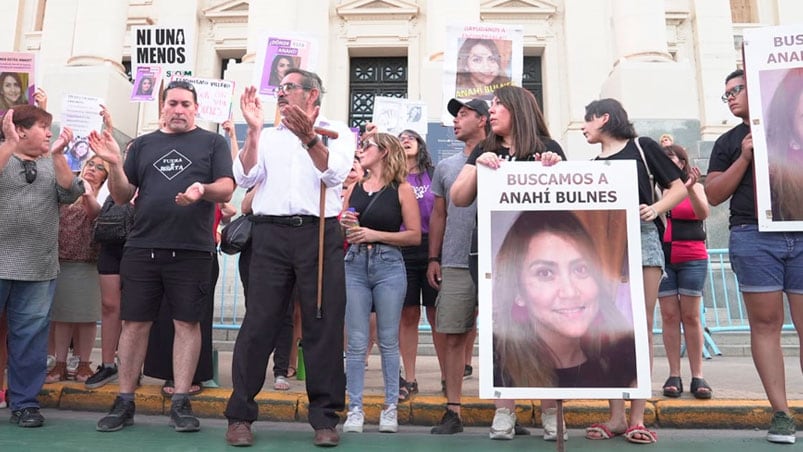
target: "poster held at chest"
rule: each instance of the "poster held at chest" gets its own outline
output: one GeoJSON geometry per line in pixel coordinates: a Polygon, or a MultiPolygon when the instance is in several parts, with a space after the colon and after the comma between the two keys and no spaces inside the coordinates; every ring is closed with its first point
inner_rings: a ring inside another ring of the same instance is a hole
{"type": "Polygon", "coordinates": [[[505,162],[495,171],[478,164],[479,298],[479,324],[492,326],[480,329],[480,397],[510,399],[573,399],[648,398],[651,394],[646,318],[641,273],[640,226],[637,194],[633,188],[636,172],[634,162],[561,162],[549,168],[533,162],[505,162]]]}
{"type": "Polygon", "coordinates": [[[803,231],[803,24],[781,26],[750,29],[744,30],[744,56],[751,129],[754,149],[753,158],[755,173],[758,222],[760,231],[803,231]]]}
{"type": "Polygon", "coordinates": [[[68,94],[63,97],[60,123],[62,127],[70,127],[73,132],[73,138],[64,153],[71,170],[77,172],[81,170],[84,163],[94,155],[88,143],[88,136],[92,130],[100,132],[104,121],[100,114],[104,99],[96,97],[74,94],[68,94]]]}

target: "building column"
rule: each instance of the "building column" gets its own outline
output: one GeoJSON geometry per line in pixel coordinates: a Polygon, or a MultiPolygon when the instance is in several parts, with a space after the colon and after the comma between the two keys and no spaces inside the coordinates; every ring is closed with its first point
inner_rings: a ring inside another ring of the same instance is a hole
{"type": "Polygon", "coordinates": [[[17,38],[21,30],[19,17],[21,17],[23,12],[23,2],[20,0],[7,0],[0,3],[0,30],[4,30],[0,35],[0,49],[7,49],[4,51],[15,51],[19,50],[19,43],[17,38]]]}
{"type": "Polygon", "coordinates": [[[121,63],[122,57],[122,48],[125,36],[128,7],[126,3],[101,0],[78,0],[76,15],[75,33],[73,37],[72,56],[66,61],[69,66],[89,66],[107,63],[112,65],[117,70],[124,72],[124,68],[121,63]]]}

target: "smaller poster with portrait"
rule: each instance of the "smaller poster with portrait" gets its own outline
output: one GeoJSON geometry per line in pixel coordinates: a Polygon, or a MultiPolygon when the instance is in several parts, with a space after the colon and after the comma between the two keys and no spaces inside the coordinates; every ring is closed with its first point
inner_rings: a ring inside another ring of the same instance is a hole
{"type": "Polygon", "coordinates": [[[60,125],[64,127],[69,127],[73,133],[73,139],[68,145],[64,152],[71,170],[76,172],[80,171],[83,165],[95,153],[89,148],[88,137],[91,131],[101,131],[103,120],[101,113],[104,102],[103,98],[73,94],[68,94],[63,97],[60,125]]]}
{"type": "Polygon", "coordinates": [[[161,76],[162,68],[159,66],[139,66],[136,71],[133,89],[131,96],[131,100],[137,102],[146,102],[155,100],[158,94],[161,81],[161,76]]]}
{"type": "Polygon", "coordinates": [[[803,231],[803,24],[744,29],[744,56],[751,129],[754,151],[753,159],[755,167],[756,199],[759,231],[803,231]]]}
{"type": "Polygon", "coordinates": [[[211,79],[196,77],[175,76],[171,81],[185,81],[191,84],[196,90],[198,101],[197,119],[220,123],[230,119],[231,114],[232,100],[235,85],[233,81],[217,79],[211,79]]]}
{"type": "Polygon", "coordinates": [[[427,130],[427,107],[425,102],[421,101],[416,101],[400,98],[376,96],[374,99],[374,106],[372,118],[372,122],[377,126],[379,131],[395,135],[399,134],[404,130],[408,129],[416,132],[422,136],[426,136],[427,130]]]}
{"type": "Polygon", "coordinates": [[[257,60],[255,64],[254,85],[258,87],[258,95],[265,97],[273,97],[274,91],[280,83],[288,69],[297,68],[313,71],[316,69],[318,48],[317,39],[311,36],[296,34],[264,33],[259,42],[257,60]]]}
{"type": "Polygon", "coordinates": [[[651,396],[648,337],[641,270],[640,226],[637,195],[632,183],[636,178],[635,161],[611,162],[561,162],[548,167],[536,162],[504,162],[497,171],[478,164],[478,266],[480,358],[480,397],[508,399],[645,399],[651,396]]]}
{"type": "Polygon", "coordinates": [[[442,122],[449,126],[454,118],[448,114],[446,106],[452,97],[465,101],[473,99],[492,100],[494,90],[508,85],[521,86],[523,67],[523,27],[519,25],[480,23],[464,25],[452,24],[447,26],[446,46],[444,51],[443,94],[443,109],[442,122]]]}
{"type": "Polygon", "coordinates": [[[9,52],[0,52],[0,114],[2,114],[11,107],[17,105],[34,104],[35,84],[34,74],[35,62],[35,55],[31,53],[9,52]]]}

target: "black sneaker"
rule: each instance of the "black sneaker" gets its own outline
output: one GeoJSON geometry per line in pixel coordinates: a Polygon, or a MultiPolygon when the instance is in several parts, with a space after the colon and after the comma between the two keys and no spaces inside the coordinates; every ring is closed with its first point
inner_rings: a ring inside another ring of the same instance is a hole
{"type": "Polygon", "coordinates": [[[453,434],[463,432],[463,424],[458,414],[451,410],[447,409],[438,425],[434,426],[431,430],[431,434],[453,434]]]}
{"type": "Polygon", "coordinates": [[[13,411],[10,419],[10,423],[16,424],[20,427],[31,428],[41,427],[46,419],[41,414],[38,407],[28,407],[13,411]]]}
{"type": "Polygon", "coordinates": [[[170,420],[169,424],[176,432],[196,432],[200,430],[200,423],[197,417],[193,416],[191,405],[189,398],[182,398],[171,403],[170,420]]]}
{"type": "Polygon", "coordinates": [[[107,367],[103,365],[99,365],[95,373],[87,379],[84,386],[88,389],[94,389],[99,388],[109,383],[117,380],[118,376],[118,370],[117,366],[107,367]]]}
{"type": "Polygon", "coordinates": [[[514,426],[515,435],[518,436],[526,436],[531,434],[529,430],[525,427],[521,425],[517,420],[514,426]]]}
{"type": "Polygon", "coordinates": [[[96,430],[102,432],[113,432],[118,431],[127,426],[134,425],[135,403],[132,401],[124,401],[121,397],[117,396],[111,409],[108,415],[99,420],[96,427],[96,430]]]}
{"type": "Polygon", "coordinates": [[[470,379],[473,374],[473,367],[470,365],[465,365],[463,379],[470,379]]]}

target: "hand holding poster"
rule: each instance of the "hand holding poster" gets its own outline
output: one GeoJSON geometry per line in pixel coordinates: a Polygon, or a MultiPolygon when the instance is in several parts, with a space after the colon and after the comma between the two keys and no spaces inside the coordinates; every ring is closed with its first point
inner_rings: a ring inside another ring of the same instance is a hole
{"type": "Polygon", "coordinates": [[[80,171],[83,164],[94,154],[90,149],[87,138],[92,130],[100,131],[104,121],[100,113],[103,99],[95,97],[71,94],[67,94],[64,98],[62,105],[61,122],[61,127],[69,127],[73,132],[73,138],[65,151],[65,156],[72,171],[80,171]]]}
{"type": "Polygon", "coordinates": [[[258,93],[263,96],[272,96],[274,90],[280,83],[289,68],[301,68],[307,70],[315,70],[317,59],[317,41],[311,37],[300,35],[264,35],[260,40],[255,76],[254,84],[259,87],[258,93]]]}
{"type": "Polygon", "coordinates": [[[131,99],[133,101],[152,101],[155,99],[159,89],[158,88],[161,83],[161,67],[157,66],[138,66],[136,74],[131,99]]]}
{"type": "Polygon", "coordinates": [[[14,105],[34,104],[34,95],[35,91],[34,80],[34,54],[24,53],[5,52],[0,54],[0,115],[14,105]]]}
{"type": "Polygon", "coordinates": [[[412,101],[407,99],[376,96],[374,99],[374,108],[372,118],[372,122],[377,125],[379,131],[397,135],[406,129],[412,129],[420,135],[426,136],[427,130],[427,110],[426,103],[422,101],[412,101]]]}
{"type": "Polygon", "coordinates": [[[751,129],[754,149],[757,206],[760,231],[803,231],[803,44],[803,25],[795,25],[749,29],[744,30],[744,54],[751,129]]]}
{"type": "Polygon", "coordinates": [[[640,237],[637,193],[631,188],[637,172],[633,162],[562,162],[550,167],[530,162],[505,162],[497,171],[478,164],[479,292],[479,324],[492,326],[480,329],[480,397],[512,399],[521,398],[568,399],[649,398],[651,391],[646,319],[641,273],[640,237]]]}
{"type": "Polygon", "coordinates": [[[221,123],[229,119],[231,112],[232,98],[234,90],[234,81],[178,76],[173,78],[173,82],[179,80],[188,82],[193,85],[196,91],[198,99],[198,106],[197,117],[198,119],[221,123]]]}

